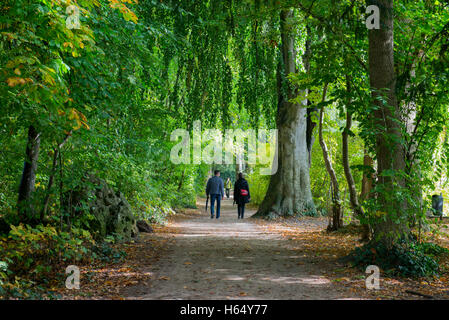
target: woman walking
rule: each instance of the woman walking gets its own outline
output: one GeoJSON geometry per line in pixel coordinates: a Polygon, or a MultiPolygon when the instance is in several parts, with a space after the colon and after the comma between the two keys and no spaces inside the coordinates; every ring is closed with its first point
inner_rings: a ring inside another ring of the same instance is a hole
{"type": "Polygon", "coordinates": [[[238,219],[243,219],[244,217],[245,204],[249,202],[250,200],[250,194],[248,182],[243,178],[243,174],[240,172],[238,176],[238,180],[235,182],[234,189],[234,202],[237,203],[238,207],[238,219]]]}

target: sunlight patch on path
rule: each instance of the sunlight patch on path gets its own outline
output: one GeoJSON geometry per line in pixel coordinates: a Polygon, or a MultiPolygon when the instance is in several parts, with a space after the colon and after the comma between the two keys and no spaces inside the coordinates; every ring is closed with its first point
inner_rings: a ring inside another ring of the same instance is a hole
{"type": "MultiPolygon", "coordinates": [[[[169,251],[150,272],[156,273],[150,286],[142,286],[128,294],[128,299],[271,299],[333,299],[352,298],[335,289],[329,279],[325,278],[315,264],[308,262],[306,257],[295,253],[288,241],[275,231],[271,231],[247,218],[241,221],[237,219],[237,208],[232,206],[232,200],[224,200],[220,219],[210,219],[210,213],[204,212],[204,207],[200,209],[202,214],[192,216],[187,220],[175,221],[172,225],[177,231],[171,235],[174,240],[169,247],[169,251]]],[[[248,210],[244,216],[249,217],[254,211],[248,210]]]]}

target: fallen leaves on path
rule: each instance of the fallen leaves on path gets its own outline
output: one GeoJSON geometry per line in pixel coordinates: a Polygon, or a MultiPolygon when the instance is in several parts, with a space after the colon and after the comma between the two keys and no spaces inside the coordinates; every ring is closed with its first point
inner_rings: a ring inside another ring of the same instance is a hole
{"type": "MultiPolygon", "coordinates": [[[[351,232],[347,233],[339,232],[325,232],[326,218],[313,218],[305,217],[298,219],[271,221],[255,221],[268,232],[280,233],[289,243],[295,255],[302,256],[304,260],[297,263],[299,267],[307,263],[315,264],[332,283],[352,292],[361,298],[372,299],[420,299],[430,296],[436,299],[449,299],[449,257],[444,258],[439,262],[443,272],[440,277],[412,279],[408,278],[393,278],[380,275],[380,290],[366,290],[365,280],[368,275],[359,269],[353,268],[340,260],[346,256],[355,248],[362,245],[359,234],[351,232]]],[[[449,237],[446,233],[434,234],[425,234],[425,241],[431,241],[449,249],[449,237]]]]}
{"type": "MultiPolygon", "coordinates": [[[[423,299],[431,297],[439,299],[449,299],[449,258],[440,261],[444,272],[439,278],[414,279],[385,277],[381,273],[380,290],[367,290],[365,284],[366,274],[361,270],[353,268],[342,262],[341,258],[346,257],[355,247],[363,245],[359,240],[359,234],[352,232],[336,232],[328,233],[324,231],[327,225],[327,218],[305,218],[274,221],[251,220],[266,232],[278,234],[286,240],[285,245],[291,251],[291,255],[301,259],[295,265],[299,268],[309,267],[319,273],[340,291],[348,293],[352,296],[368,299],[423,299]]],[[[138,242],[116,245],[117,248],[126,252],[126,257],[123,262],[81,266],[81,290],[58,289],[64,298],[75,299],[124,299],[124,293],[128,287],[140,286],[145,293],[152,288],[152,281],[157,280],[169,281],[170,277],[166,276],[154,277],[153,270],[158,270],[158,260],[166,254],[165,250],[181,230],[170,222],[164,225],[153,225],[154,234],[144,234],[138,242]]],[[[430,240],[449,249],[449,239],[446,233],[428,235],[426,240],[430,240]]],[[[171,218],[172,222],[187,219],[204,213],[192,209],[187,212],[182,212],[171,218]]],[[[273,251],[273,261],[277,258],[281,251],[273,251]]],[[[191,266],[193,261],[184,261],[184,265],[191,266]]],[[[248,293],[241,291],[238,296],[245,297],[248,293]]],[[[255,250],[248,246],[243,249],[249,251],[255,250]]],[[[188,290],[196,291],[195,287],[188,290]]],[[[214,268],[215,263],[209,265],[214,268]]]]}
{"type": "MultiPolygon", "coordinates": [[[[166,247],[171,239],[157,237],[153,234],[140,234],[140,240],[130,243],[124,243],[113,245],[116,249],[123,250],[126,254],[124,260],[116,263],[96,263],[92,265],[79,266],[81,271],[80,278],[80,290],[70,290],[63,288],[58,289],[57,293],[61,294],[63,299],[107,299],[120,300],[124,299],[122,293],[128,287],[135,286],[139,284],[147,285],[150,280],[154,280],[152,269],[163,254],[166,247]]],[[[168,226],[152,226],[156,233],[170,233],[175,232],[168,226]]],[[[163,280],[169,280],[168,277],[162,277],[163,280]]]]}

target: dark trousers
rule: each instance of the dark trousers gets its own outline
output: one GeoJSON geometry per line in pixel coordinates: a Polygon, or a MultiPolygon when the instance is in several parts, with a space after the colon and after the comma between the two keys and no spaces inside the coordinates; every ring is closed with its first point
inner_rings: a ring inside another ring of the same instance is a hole
{"type": "Polygon", "coordinates": [[[221,196],[220,194],[219,194],[212,194],[210,195],[211,199],[211,207],[210,205],[211,213],[212,218],[214,214],[214,205],[216,199],[217,201],[217,208],[216,216],[217,220],[220,216],[220,212],[221,196]]]}
{"type": "Polygon", "coordinates": [[[226,195],[228,199],[230,194],[230,189],[226,189],[226,195]]]}
{"type": "Polygon", "coordinates": [[[243,219],[244,217],[245,203],[241,204],[238,204],[238,217],[243,219]]]}

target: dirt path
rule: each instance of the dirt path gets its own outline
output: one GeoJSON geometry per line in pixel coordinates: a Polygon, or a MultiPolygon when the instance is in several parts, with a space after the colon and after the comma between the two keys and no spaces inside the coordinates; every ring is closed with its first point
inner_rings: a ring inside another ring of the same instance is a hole
{"type": "Polygon", "coordinates": [[[148,271],[153,274],[151,283],[128,288],[125,294],[127,299],[346,299],[357,298],[334,284],[322,274],[317,265],[310,263],[306,257],[297,255],[291,250],[288,239],[283,238],[280,234],[268,231],[247,217],[255,212],[247,210],[244,220],[237,220],[236,207],[232,207],[232,200],[223,200],[220,219],[210,219],[210,215],[204,212],[203,205],[201,215],[194,215],[186,219],[174,221],[172,225],[176,231],[171,234],[154,234],[158,237],[171,238],[166,254],[148,271]]]}

